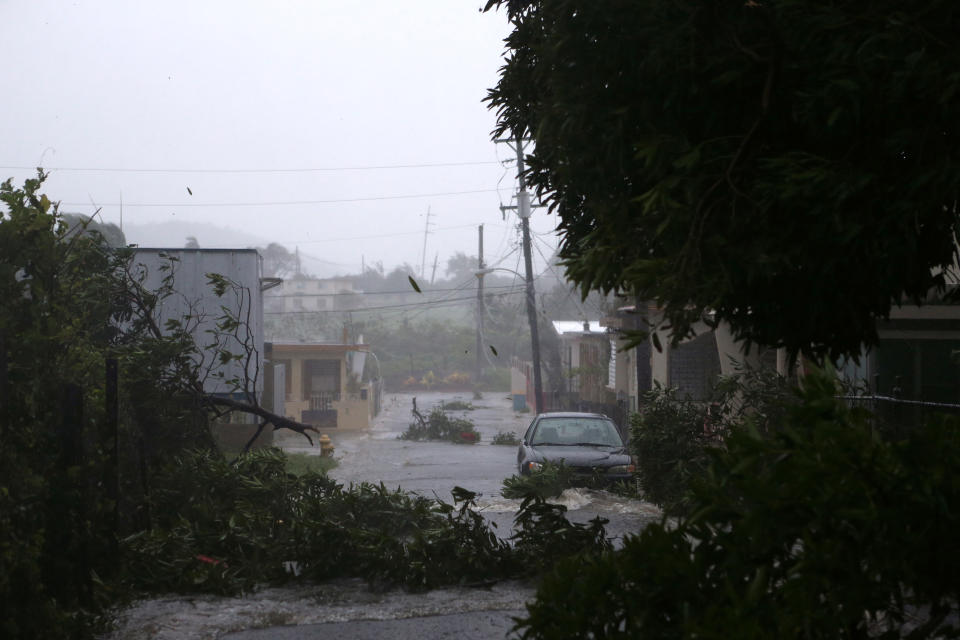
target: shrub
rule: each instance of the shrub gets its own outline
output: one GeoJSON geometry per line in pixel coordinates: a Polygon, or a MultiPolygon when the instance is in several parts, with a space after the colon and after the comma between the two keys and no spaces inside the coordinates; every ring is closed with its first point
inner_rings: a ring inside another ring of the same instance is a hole
{"type": "Polygon", "coordinates": [[[770,433],[781,423],[789,406],[797,401],[794,388],[774,371],[740,366],[736,374],[721,378],[713,390],[710,401],[700,402],[678,397],[676,389],[657,387],[644,395],[639,412],[631,416],[629,449],[637,459],[639,477],[644,497],[672,513],[678,513],[683,509],[682,500],[692,480],[704,472],[709,461],[709,449],[719,443],[732,428],[748,419],[760,433],[770,433]]]}
{"type": "Polygon", "coordinates": [[[296,578],[285,568],[293,561],[302,579],[320,580],[338,577],[361,577],[378,588],[401,586],[415,591],[453,584],[480,584],[504,578],[534,575],[567,554],[595,553],[609,548],[602,519],[586,525],[568,523],[563,506],[549,505],[531,495],[517,513],[513,545],[497,537],[475,505],[475,494],[459,487],[453,489],[453,504],[366,483],[345,488],[324,475],[308,472],[299,477],[285,472],[285,455],[276,449],[254,451],[231,464],[215,453],[197,450],[176,458],[159,476],[150,500],[155,526],[124,539],[125,586],[133,592],[195,592],[236,593],[255,589],[258,585],[285,582],[296,578]]]}
{"type": "Polygon", "coordinates": [[[658,388],[644,395],[641,412],[631,415],[630,451],[636,457],[642,488],[646,499],[659,505],[667,510],[674,511],[679,508],[680,502],[685,493],[690,475],[694,473],[702,473],[707,461],[706,449],[712,440],[705,431],[706,409],[703,404],[680,400],[676,396],[676,390],[658,388]]]}
{"type": "Polygon", "coordinates": [[[326,473],[337,466],[337,460],[331,456],[325,456],[313,455],[302,453],[285,453],[286,461],[286,468],[287,472],[299,476],[309,472],[320,473],[326,473]]]}
{"type": "Polygon", "coordinates": [[[689,516],[671,525],[665,521],[627,539],[622,550],[586,559],[564,560],[546,577],[520,626],[526,638],[580,637],[709,638],[901,638],[955,637],[960,634],[956,614],[960,585],[960,543],[956,534],[960,519],[960,422],[955,418],[916,429],[909,439],[891,443],[878,438],[865,411],[847,409],[835,396],[834,381],[820,374],[806,377],[799,403],[787,408],[783,420],[766,436],[750,423],[731,432],[723,449],[711,449],[708,471],[691,483],[689,516]]]}
{"type": "MultiPolygon", "coordinates": [[[[520,556],[522,566],[526,567],[528,572],[538,574],[553,567],[559,558],[568,558],[575,564],[582,562],[586,557],[610,551],[613,547],[606,537],[605,525],[609,521],[598,516],[586,524],[569,522],[565,516],[567,509],[564,505],[547,503],[541,496],[530,494],[524,498],[514,522],[515,534],[511,537],[516,553],[520,556]]],[[[557,637],[585,637],[585,635],[566,635],[557,637]]]]}
{"type": "Polygon", "coordinates": [[[398,439],[407,440],[445,440],[457,443],[474,443],[480,441],[480,433],[476,431],[474,423],[466,419],[449,417],[441,407],[434,407],[425,419],[418,413],[414,413],[416,422],[410,424],[407,430],[400,435],[398,439]]]}
{"type": "Polygon", "coordinates": [[[491,439],[491,444],[495,445],[516,446],[520,444],[520,440],[516,433],[500,431],[491,439]]]}
{"type": "Polygon", "coordinates": [[[532,496],[543,498],[552,498],[560,496],[563,491],[572,486],[573,478],[573,473],[571,469],[562,463],[545,462],[539,471],[534,472],[524,475],[513,475],[503,480],[502,497],[513,499],[522,499],[532,496]]]}

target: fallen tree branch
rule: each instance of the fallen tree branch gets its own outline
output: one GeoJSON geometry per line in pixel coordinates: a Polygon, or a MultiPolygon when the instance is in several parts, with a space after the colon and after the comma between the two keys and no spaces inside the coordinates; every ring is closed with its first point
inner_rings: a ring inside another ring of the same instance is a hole
{"type": "Polygon", "coordinates": [[[225,397],[208,394],[204,394],[203,400],[213,406],[225,407],[233,411],[239,411],[260,417],[263,421],[257,432],[257,436],[267,424],[273,424],[274,430],[281,429],[289,429],[298,433],[307,438],[311,445],[315,444],[307,432],[307,430],[319,434],[318,430],[309,424],[301,423],[266,410],[259,406],[225,397]]]}

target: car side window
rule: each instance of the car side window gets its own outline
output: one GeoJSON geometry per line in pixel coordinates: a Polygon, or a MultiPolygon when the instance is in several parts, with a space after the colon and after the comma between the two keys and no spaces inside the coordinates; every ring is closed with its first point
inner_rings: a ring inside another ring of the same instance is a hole
{"type": "Polygon", "coordinates": [[[523,437],[524,442],[530,443],[531,441],[537,420],[535,418],[530,424],[527,429],[523,437]]]}

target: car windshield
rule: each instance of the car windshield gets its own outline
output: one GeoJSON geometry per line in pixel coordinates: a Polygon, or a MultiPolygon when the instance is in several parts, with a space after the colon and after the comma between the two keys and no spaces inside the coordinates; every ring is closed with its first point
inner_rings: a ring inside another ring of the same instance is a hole
{"type": "Polygon", "coordinates": [[[607,419],[601,418],[568,417],[541,418],[532,437],[532,445],[542,445],[546,444],[561,445],[589,445],[615,447],[622,447],[622,441],[614,424],[607,419]]]}

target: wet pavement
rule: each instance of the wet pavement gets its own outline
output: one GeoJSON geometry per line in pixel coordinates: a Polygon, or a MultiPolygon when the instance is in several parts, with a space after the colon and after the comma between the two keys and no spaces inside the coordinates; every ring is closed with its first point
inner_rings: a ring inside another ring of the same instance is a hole
{"type": "MultiPolygon", "coordinates": [[[[246,597],[174,596],[141,601],[123,612],[110,639],[163,640],[178,638],[228,638],[232,640],[287,640],[295,638],[457,638],[461,640],[504,639],[535,590],[528,584],[504,582],[487,589],[448,588],[417,594],[395,591],[372,593],[360,580],[340,580],[322,584],[266,589],[246,597]]],[[[517,446],[494,446],[490,442],[499,431],[522,435],[533,416],[512,411],[512,403],[505,393],[487,393],[475,400],[470,393],[417,393],[419,411],[426,415],[433,406],[458,400],[474,405],[473,411],[449,411],[451,415],[470,419],[481,434],[481,442],[472,445],[397,440],[411,422],[412,394],[386,395],[381,414],[370,429],[359,431],[329,431],[339,465],[329,474],[344,485],[368,480],[450,502],[452,487],[461,486],[479,494],[477,505],[503,538],[508,537],[520,502],[501,497],[502,480],[515,472],[517,446]]],[[[599,491],[572,488],[556,501],[567,506],[569,519],[583,523],[597,516],[608,518],[607,532],[615,541],[627,533],[635,533],[661,517],[655,506],[599,491]]],[[[290,452],[319,454],[319,446],[311,447],[300,435],[279,432],[274,443],[290,452]]]]}
{"type": "Polygon", "coordinates": [[[513,625],[513,617],[523,614],[523,604],[534,595],[531,586],[513,582],[503,582],[486,589],[450,588],[421,593],[408,593],[403,591],[371,592],[362,580],[344,579],[314,585],[268,588],[246,597],[225,597],[206,595],[161,597],[139,602],[122,612],[110,640],[252,639],[283,640],[294,638],[434,638],[455,637],[449,632],[462,631],[455,636],[464,640],[504,639],[513,625]]]}
{"type": "MultiPolygon", "coordinates": [[[[345,485],[362,481],[382,482],[389,488],[399,488],[450,502],[453,487],[460,486],[479,494],[478,505],[485,517],[496,526],[500,537],[510,536],[513,518],[521,501],[502,498],[501,493],[503,479],[516,473],[517,446],[492,445],[491,440],[500,432],[512,433],[520,438],[533,418],[532,414],[513,412],[511,399],[504,393],[484,393],[482,398],[474,399],[471,393],[435,393],[391,394],[384,397],[383,410],[370,429],[361,431],[328,431],[339,465],[329,475],[345,485]],[[407,441],[397,439],[413,420],[411,412],[414,396],[420,412],[426,416],[433,407],[456,401],[468,403],[475,409],[447,412],[452,416],[470,419],[481,434],[480,443],[468,445],[445,442],[407,441]]],[[[586,522],[598,516],[608,519],[607,532],[616,541],[625,534],[638,532],[649,523],[659,520],[661,513],[654,505],[624,498],[602,491],[570,489],[555,501],[568,507],[568,519],[578,522],[586,522]]],[[[275,442],[289,452],[318,453],[319,447],[312,447],[298,434],[278,433],[275,442]]]]}

